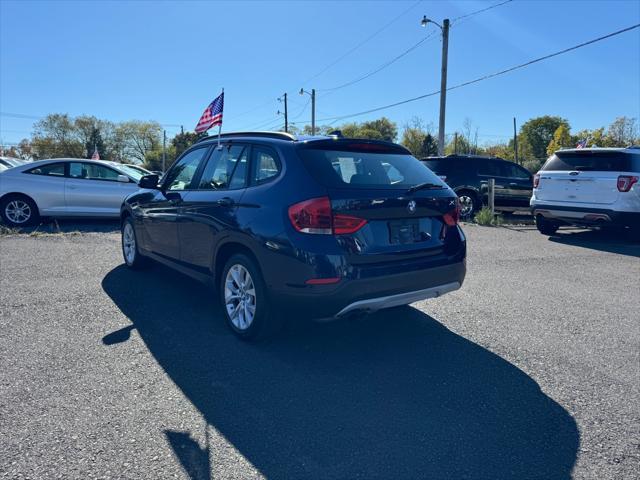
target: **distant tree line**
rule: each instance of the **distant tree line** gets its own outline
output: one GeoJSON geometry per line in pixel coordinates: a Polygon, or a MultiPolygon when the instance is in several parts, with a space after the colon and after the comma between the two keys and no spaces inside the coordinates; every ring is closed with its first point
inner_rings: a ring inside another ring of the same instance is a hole
{"type": "MultiPolygon", "coordinates": [[[[118,162],[142,164],[151,170],[160,170],[162,166],[162,127],[158,122],[136,120],[117,123],[99,119],[93,116],[81,116],[73,118],[66,114],[51,114],[34,124],[31,138],[22,140],[19,144],[4,151],[5,155],[28,159],[57,158],[89,158],[97,148],[100,158],[118,162]]],[[[519,162],[531,171],[536,171],[548,156],[560,148],[575,147],[578,142],[584,142],[586,146],[623,147],[640,143],[636,118],[620,117],[608,126],[592,130],[583,130],[572,134],[569,121],[557,116],[543,116],[530,119],[521,125],[517,138],[519,162]]],[[[445,154],[465,154],[488,155],[515,160],[515,151],[513,138],[507,142],[478,145],[478,129],[466,118],[461,129],[446,137],[445,154]]],[[[351,122],[338,126],[318,126],[316,134],[326,134],[339,129],[345,137],[397,141],[399,132],[397,124],[385,117],[370,121],[351,122]]],[[[400,142],[419,158],[437,155],[438,143],[433,124],[426,124],[416,116],[403,126],[400,142]]],[[[168,142],[166,150],[166,167],[170,166],[180,155],[203,135],[192,132],[180,132],[168,142]]],[[[311,126],[305,125],[303,130],[291,125],[289,131],[296,134],[311,134],[311,126]]]]}

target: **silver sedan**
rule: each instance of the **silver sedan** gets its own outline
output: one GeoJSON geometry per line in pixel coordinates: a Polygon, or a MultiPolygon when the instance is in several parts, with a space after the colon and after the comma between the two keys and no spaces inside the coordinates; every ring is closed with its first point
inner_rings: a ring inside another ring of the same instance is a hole
{"type": "Polygon", "coordinates": [[[128,195],[138,190],[138,181],[143,176],[140,172],[125,165],[116,165],[109,162],[80,159],[52,159],[31,162],[0,172],[0,216],[3,222],[12,227],[19,227],[36,223],[41,216],[54,217],[118,217],[123,199],[128,195]]]}

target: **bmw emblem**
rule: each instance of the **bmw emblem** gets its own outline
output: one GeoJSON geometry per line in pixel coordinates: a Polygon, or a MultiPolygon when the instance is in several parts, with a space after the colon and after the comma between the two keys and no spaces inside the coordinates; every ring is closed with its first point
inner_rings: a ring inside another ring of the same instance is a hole
{"type": "Polygon", "coordinates": [[[416,202],[413,200],[412,200],[408,202],[407,207],[408,211],[411,213],[415,213],[416,209],[416,202]]]}

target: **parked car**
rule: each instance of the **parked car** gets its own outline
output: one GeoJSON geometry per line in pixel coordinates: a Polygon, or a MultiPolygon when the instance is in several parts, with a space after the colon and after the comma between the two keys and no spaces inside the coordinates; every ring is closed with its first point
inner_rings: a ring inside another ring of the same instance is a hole
{"type": "Polygon", "coordinates": [[[139,172],[142,176],[146,175],[155,174],[155,172],[150,171],[138,165],[132,164],[122,164],[120,165],[125,165],[127,167],[135,170],[139,172]]]}
{"type": "Polygon", "coordinates": [[[286,133],[259,133],[223,134],[221,147],[217,148],[217,138],[204,138],[184,153],[167,172],[159,186],[157,176],[143,177],[139,185],[146,189],[127,197],[122,208],[122,248],[126,265],[135,269],[151,258],[215,286],[229,327],[241,338],[254,338],[273,331],[283,317],[336,318],[407,304],[459,289],[465,276],[466,239],[458,224],[459,209],[456,193],[401,146],[388,142],[327,137],[297,138],[286,133]]]}
{"type": "Polygon", "coordinates": [[[0,168],[5,167],[4,169],[12,168],[13,167],[22,165],[27,162],[26,161],[19,159],[11,157],[0,157],[0,168]]]}
{"type": "Polygon", "coordinates": [[[488,179],[495,179],[494,203],[497,210],[508,211],[524,210],[528,209],[533,187],[533,176],[529,171],[515,163],[498,158],[478,156],[450,155],[443,157],[429,157],[422,160],[429,168],[446,181],[449,186],[457,193],[460,199],[462,217],[471,217],[484,205],[488,205],[488,179]]]}
{"type": "Polygon", "coordinates": [[[636,237],[640,239],[640,146],[629,148],[598,148],[568,149],[555,152],[546,162],[534,178],[534,189],[530,204],[539,231],[546,235],[554,235],[561,225],[573,225],[591,227],[616,227],[629,228],[636,237]]]}
{"type": "Polygon", "coordinates": [[[79,159],[51,159],[32,162],[11,168],[0,173],[0,217],[5,224],[14,227],[26,226],[37,222],[41,216],[56,217],[118,217],[123,199],[128,195],[138,190],[137,182],[143,176],[137,171],[124,166],[115,167],[108,162],[79,159]]]}

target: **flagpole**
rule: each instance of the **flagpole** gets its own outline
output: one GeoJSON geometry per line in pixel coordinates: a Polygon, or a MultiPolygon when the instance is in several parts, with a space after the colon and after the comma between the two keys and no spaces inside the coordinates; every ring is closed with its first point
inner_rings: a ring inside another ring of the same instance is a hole
{"type": "MultiPolygon", "coordinates": [[[[221,139],[221,135],[222,119],[219,125],[218,138],[218,142],[217,146],[219,150],[220,147],[221,139]]],[[[224,94],[224,88],[222,88],[222,94],[224,94]]]]}

